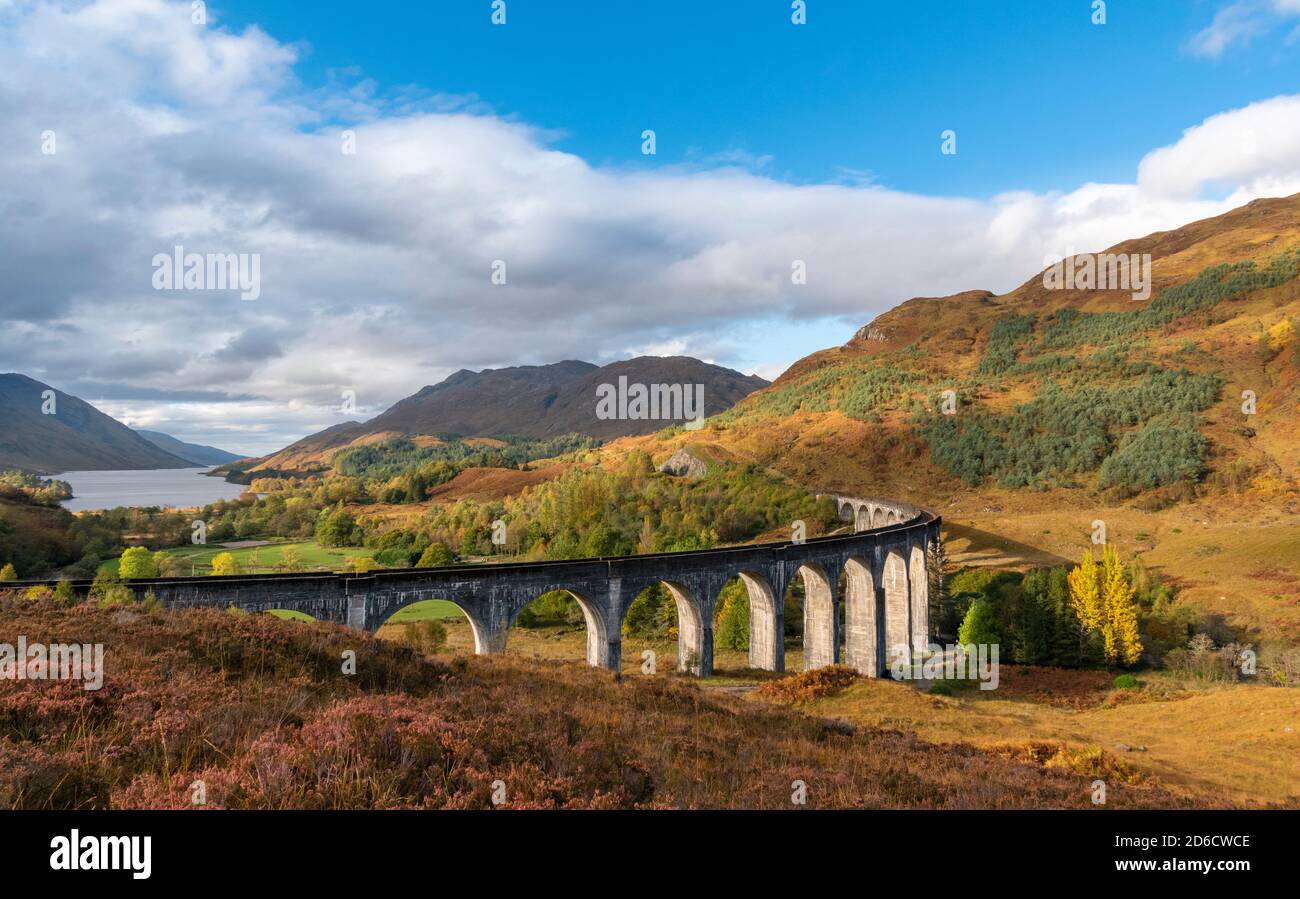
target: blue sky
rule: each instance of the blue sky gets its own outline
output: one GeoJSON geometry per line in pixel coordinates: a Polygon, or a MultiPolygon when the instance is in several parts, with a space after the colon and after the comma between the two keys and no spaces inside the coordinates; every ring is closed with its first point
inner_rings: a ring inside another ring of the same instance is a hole
{"type": "Polygon", "coordinates": [[[135,425],[242,452],[266,452],[348,417],[364,418],[459,369],[681,353],[773,378],[800,357],[836,344],[906,298],[1014,288],[1063,254],[1093,251],[1300,187],[1300,0],[1110,0],[1104,25],[1092,25],[1092,0],[895,3],[808,0],[808,25],[791,24],[789,0],[722,0],[679,3],[507,0],[507,25],[491,25],[491,1],[274,3],[216,0],[207,22],[193,23],[190,0],[0,0],[0,196],[21,215],[0,217],[0,360],[135,425]],[[244,303],[235,292],[153,290],[151,260],[182,245],[190,252],[258,255],[261,299],[244,303]],[[644,129],[657,132],[657,155],[640,154],[644,129]],[[957,155],[942,155],[940,133],[956,131],[957,155]],[[489,280],[495,262],[508,263],[508,285],[489,280]],[[343,394],[356,394],[356,413],[340,409],[343,394]],[[795,264],[806,267],[806,285],[791,281],[795,264]]]}
{"type": "Polygon", "coordinates": [[[1207,59],[1191,43],[1229,3],[1189,0],[1111,0],[1104,25],[1093,25],[1090,0],[938,0],[922,3],[863,0],[809,0],[807,25],[794,28],[786,0],[727,0],[671,4],[601,0],[508,0],[506,27],[491,25],[489,0],[388,1],[364,5],[338,0],[302,4],[229,1],[210,4],[228,25],[257,24],[280,41],[303,41],[306,51],[297,71],[308,85],[324,84],[351,66],[386,90],[411,85],[448,94],[477,96],[496,112],[563,133],[555,145],[600,165],[633,166],[707,163],[728,158],[767,160],[764,172],[802,183],[869,177],[896,190],[984,197],[1008,190],[1056,190],[1085,181],[1127,181],[1145,152],[1176,140],[1189,124],[1300,84],[1300,47],[1287,41],[1285,27],[1258,36],[1245,51],[1207,59]],[[640,132],[647,127],[658,132],[658,156],[650,161],[639,154],[640,132]],[[939,133],[951,127],[959,136],[957,156],[939,155],[939,133]]]}

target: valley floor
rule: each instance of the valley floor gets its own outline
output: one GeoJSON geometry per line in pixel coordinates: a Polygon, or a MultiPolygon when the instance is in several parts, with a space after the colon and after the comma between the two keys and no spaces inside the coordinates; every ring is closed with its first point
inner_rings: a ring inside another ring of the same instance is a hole
{"type": "Polygon", "coordinates": [[[1038,502],[1036,508],[942,509],[946,545],[953,568],[981,565],[1009,568],[1076,563],[1090,540],[1092,521],[1104,521],[1108,539],[1117,545],[1124,559],[1140,556],[1153,574],[1177,587],[1179,601],[1248,627],[1263,638],[1300,642],[1300,516],[1256,506],[1246,502],[1229,506],[1183,505],[1155,513],[1128,508],[1082,509],[1059,505],[1049,499],[1038,502]]]}
{"type": "MultiPolygon", "coordinates": [[[[1030,742],[1045,741],[1091,750],[1099,749],[1122,760],[1125,766],[1154,777],[1175,793],[1197,803],[1300,806],[1300,690],[1251,685],[1209,687],[1180,683],[1162,674],[1143,675],[1141,691],[1113,691],[1109,672],[1027,668],[1004,664],[998,691],[963,690],[952,696],[933,695],[913,685],[886,680],[859,680],[841,693],[808,703],[805,712],[863,726],[901,730],[935,743],[963,743],[1012,752],[1030,742]]],[[[582,665],[586,631],[578,627],[514,628],[509,635],[506,654],[522,658],[564,660],[582,665]]],[[[730,694],[733,701],[762,701],[753,689],[778,675],[748,669],[744,652],[715,649],[716,676],[700,682],[710,692],[730,694]]],[[[623,641],[623,674],[640,678],[644,650],[655,651],[658,671],[674,676],[676,643],[643,641],[628,638],[623,641]]],[[[449,636],[443,655],[472,655],[473,643],[468,624],[459,617],[443,620],[449,636]]],[[[802,670],[802,652],[790,644],[786,653],[787,672],[802,670]]],[[[388,624],[379,636],[402,639],[401,624],[388,624]]]]}

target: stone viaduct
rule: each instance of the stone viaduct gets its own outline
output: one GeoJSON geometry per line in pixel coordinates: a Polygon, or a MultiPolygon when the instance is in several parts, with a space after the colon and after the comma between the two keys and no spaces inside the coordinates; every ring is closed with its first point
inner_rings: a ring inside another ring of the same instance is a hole
{"type": "MultiPolygon", "coordinates": [[[[442,599],[455,603],[470,621],[478,654],[503,652],[508,631],[522,610],[540,595],[557,589],[570,593],[582,609],[586,625],[588,662],[603,669],[620,670],[622,624],[630,602],[645,588],[662,582],[675,600],[679,631],[677,668],[702,676],[713,672],[713,619],[719,592],[732,577],[741,577],[750,598],[750,667],[784,672],[784,595],[793,578],[801,577],[804,588],[804,668],[844,663],[871,677],[887,672],[895,654],[930,644],[927,551],[940,532],[940,518],[922,509],[892,500],[829,495],[836,501],[842,520],[854,522],[853,532],[792,542],[757,544],[709,550],[561,561],[382,570],[363,574],[314,573],[132,580],[136,591],[150,590],[166,607],[235,607],[251,612],[291,610],[373,632],[400,608],[421,600],[442,599]]],[[[74,585],[88,590],[89,582],[74,585]]]]}

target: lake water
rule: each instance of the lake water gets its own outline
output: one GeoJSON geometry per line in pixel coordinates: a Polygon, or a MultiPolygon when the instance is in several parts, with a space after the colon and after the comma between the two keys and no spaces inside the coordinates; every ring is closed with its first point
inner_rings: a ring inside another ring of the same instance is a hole
{"type": "Polygon", "coordinates": [[[242,485],[228,483],[221,478],[204,476],[208,468],[151,470],[68,472],[56,475],[55,479],[66,481],[71,485],[75,497],[61,504],[70,511],[97,510],[121,507],[162,507],[191,508],[203,506],[221,499],[235,499],[248,488],[242,485]]]}

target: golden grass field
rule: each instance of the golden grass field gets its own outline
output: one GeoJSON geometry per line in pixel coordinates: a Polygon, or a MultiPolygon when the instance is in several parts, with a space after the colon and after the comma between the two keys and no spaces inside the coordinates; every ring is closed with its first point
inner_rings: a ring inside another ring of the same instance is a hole
{"type": "MultiPolygon", "coordinates": [[[[931,694],[915,685],[887,680],[860,679],[840,694],[806,703],[804,713],[872,727],[901,730],[933,743],[965,743],[1018,753],[1030,744],[1044,741],[1084,749],[1100,749],[1194,803],[1300,806],[1300,691],[1256,685],[1208,686],[1180,682],[1161,674],[1143,675],[1141,691],[1113,691],[1109,672],[1026,668],[1004,665],[998,691],[962,690],[952,697],[931,694]]],[[[516,628],[510,632],[506,655],[532,659],[564,660],[583,666],[586,632],[580,627],[516,628]]],[[[753,689],[776,674],[748,669],[744,653],[716,650],[717,675],[698,683],[734,702],[763,701],[753,689]]],[[[622,669],[625,677],[642,677],[642,651],[649,649],[657,653],[657,676],[684,678],[675,672],[676,643],[624,639],[622,669]]],[[[468,624],[463,619],[445,621],[449,640],[442,656],[468,655],[474,651],[468,624]]],[[[802,670],[802,652],[787,646],[787,671],[802,670]]],[[[400,625],[386,625],[378,635],[399,640],[404,636],[400,625]]]]}
{"type": "MultiPolygon", "coordinates": [[[[1173,790],[1213,801],[1217,797],[1249,805],[1300,804],[1300,696],[1297,690],[1253,685],[1190,688],[1172,693],[1172,698],[1107,705],[1105,692],[1078,706],[1056,703],[1047,698],[1030,696],[1002,697],[998,691],[967,690],[954,697],[934,696],[902,683],[884,680],[860,680],[842,694],[813,702],[807,711],[863,724],[902,728],[932,742],[963,742],[992,747],[1009,741],[1048,740],[1117,752],[1133,768],[1151,773],[1173,790]]],[[[1159,692],[1162,678],[1152,677],[1147,688],[1159,692]]]]}
{"type": "Polygon", "coordinates": [[[1179,602],[1221,615],[1263,639],[1300,640],[1300,517],[1276,511],[1244,516],[1235,506],[1229,514],[1209,503],[1182,505],[1151,514],[1130,508],[1088,509],[1048,500],[1029,510],[1022,499],[996,510],[952,509],[945,513],[945,540],[953,566],[987,565],[1008,568],[1075,563],[1088,545],[1093,520],[1105,521],[1108,540],[1116,545],[1124,559],[1141,557],[1153,574],[1177,587],[1179,602]]]}

